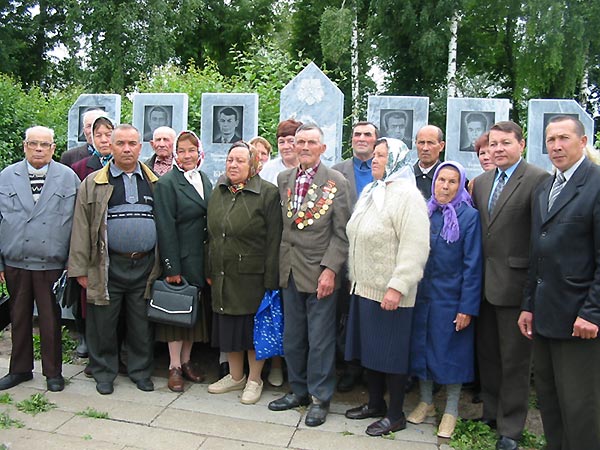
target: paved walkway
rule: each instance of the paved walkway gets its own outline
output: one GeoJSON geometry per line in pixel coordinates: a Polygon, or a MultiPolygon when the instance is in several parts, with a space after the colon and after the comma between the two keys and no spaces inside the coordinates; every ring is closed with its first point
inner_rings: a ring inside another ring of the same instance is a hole
{"type": "MultiPolygon", "coordinates": [[[[257,405],[242,405],[239,401],[240,392],[217,395],[208,394],[206,384],[186,384],[186,392],[177,394],[168,390],[165,377],[153,377],[156,391],[148,393],[140,391],[126,377],[118,376],[113,395],[101,396],[96,392],[94,381],[84,377],[82,365],[63,365],[63,374],[68,381],[65,390],[59,393],[47,392],[45,380],[37,361],[33,379],[7,391],[13,397],[13,405],[0,404],[0,413],[7,412],[12,419],[18,419],[26,425],[22,428],[0,429],[0,448],[17,449],[69,450],[74,449],[167,449],[171,450],[222,449],[266,450],[271,449],[365,449],[424,450],[451,449],[446,445],[439,445],[433,424],[412,425],[388,438],[375,438],[367,436],[363,431],[372,420],[354,421],[346,419],[343,414],[350,405],[334,400],[326,423],[316,429],[304,426],[305,408],[281,412],[270,412],[266,404],[286,392],[284,388],[265,387],[261,400],[257,405]],[[18,412],[14,404],[40,391],[58,407],[34,416],[18,412]],[[88,408],[108,413],[109,419],[95,419],[76,414],[88,408]]],[[[7,372],[8,358],[0,356],[0,376],[7,372]]],[[[409,411],[416,405],[408,400],[404,410],[409,411]]]]}

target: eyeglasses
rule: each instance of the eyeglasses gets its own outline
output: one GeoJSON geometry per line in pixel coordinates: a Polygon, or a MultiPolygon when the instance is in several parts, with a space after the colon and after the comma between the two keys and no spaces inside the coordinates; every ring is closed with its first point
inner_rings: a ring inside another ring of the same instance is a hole
{"type": "Polygon", "coordinates": [[[28,149],[34,150],[38,148],[38,146],[45,150],[48,150],[53,144],[53,142],[42,141],[38,141],[32,140],[34,141],[25,141],[26,146],[27,145],[28,149]]]}

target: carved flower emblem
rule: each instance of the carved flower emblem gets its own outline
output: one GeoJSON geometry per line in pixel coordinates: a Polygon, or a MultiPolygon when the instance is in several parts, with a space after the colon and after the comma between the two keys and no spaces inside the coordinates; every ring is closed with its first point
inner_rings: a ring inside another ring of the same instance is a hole
{"type": "Polygon", "coordinates": [[[310,79],[304,79],[300,81],[299,87],[297,93],[298,99],[304,102],[309,105],[313,105],[317,103],[321,102],[324,96],[324,91],[320,80],[315,78],[310,79]]]}

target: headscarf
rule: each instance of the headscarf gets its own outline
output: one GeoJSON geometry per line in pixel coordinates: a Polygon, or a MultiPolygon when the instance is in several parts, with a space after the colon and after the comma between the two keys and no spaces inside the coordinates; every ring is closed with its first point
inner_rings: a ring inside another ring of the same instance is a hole
{"type": "Polygon", "coordinates": [[[232,145],[228,151],[228,155],[235,148],[246,148],[249,153],[249,160],[250,166],[249,175],[247,179],[239,183],[235,184],[231,183],[230,179],[230,184],[229,188],[231,192],[235,194],[237,192],[241,190],[246,186],[247,182],[259,172],[261,162],[258,153],[255,148],[251,145],[244,141],[236,141],[232,145]]]}
{"type": "Polygon", "coordinates": [[[384,175],[381,180],[375,180],[364,188],[363,192],[355,208],[355,211],[367,206],[371,198],[379,211],[383,211],[385,198],[385,186],[389,183],[402,180],[416,186],[416,182],[413,170],[409,160],[409,150],[404,142],[398,139],[385,137],[378,141],[378,144],[385,140],[388,150],[388,158],[386,163],[384,175]]]}
{"type": "Polygon", "coordinates": [[[198,171],[203,163],[205,156],[200,139],[198,137],[193,131],[185,130],[178,134],[173,147],[173,166],[175,167],[185,174],[187,172],[194,171],[198,171]],[[196,168],[192,169],[189,171],[184,170],[179,164],[177,158],[177,146],[180,138],[190,136],[194,137],[198,143],[198,150],[199,156],[196,168]]]}
{"type": "Polygon", "coordinates": [[[456,242],[460,236],[460,231],[456,212],[456,208],[462,203],[466,203],[471,206],[473,205],[471,197],[465,188],[466,173],[464,168],[460,163],[453,161],[447,161],[439,165],[434,174],[432,182],[432,194],[427,203],[429,218],[436,210],[441,209],[444,223],[441,233],[442,238],[448,243],[456,242]],[[440,171],[447,167],[451,167],[455,169],[460,173],[458,190],[454,198],[447,204],[440,204],[435,197],[435,184],[440,171]]]}
{"type": "Polygon", "coordinates": [[[91,130],[92,136],[92,148],[93,146],[92,155],[97,156],[102,166],[103,167],[107,165],[113,157],[112,152],[107,155],[103,155],[98,149],[97,151],[96,145],[94,139],[94,132],[97,123],[101,118],[111,123],[111,129],[114,133],[115,122],[106,115],[100,115],[93,121],[91,130]]]}

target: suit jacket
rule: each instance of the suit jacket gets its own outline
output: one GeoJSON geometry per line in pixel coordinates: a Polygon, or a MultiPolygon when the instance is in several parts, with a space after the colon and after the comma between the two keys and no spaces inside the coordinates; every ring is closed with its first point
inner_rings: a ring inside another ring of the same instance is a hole
{"type": "Polygon", "coordinates": [[[420,191],[426,200],[427,200],[431,197],[432,193],[431,187],[432,187],[433,176],[437,168],[442,162],[438,160],[431,169],[430,171],[424,174],[419,166],[418,161],[413,167],[417,186],[420,191]]]}
{"type": "MultiPolygon", "coordinates": [[[[241,136],[234,133],[234,134],[231,139],[225,142],[226,143],[234,143],[238,141],[242,140],[242,138],[241,136]]],[[[220,134],[215,135],[214,139],[213,140],[214,143],[221,143],[222,137],[223,139],[222,134],[218,133],[220,134]]]]}
{"type": "Polygon", "coordinates": [[[340,172],[346,179],[349,183],[350,188],[349,193],[350,202],[352,207],[353,208],[356,203],[357,199],[357,192],[355,176],[353,159],[352,157],[348,159],[332,166],[331,168],[340,172]]]}
{"type": "Polygon", "coordinates": [[[76,162],[90,156],[88,149],[88,145],[87,143],[73,148],[63,153],[60,158],[61,163],[70,167],[76,162]]]}
{"type": "Polygon", "coordinates": [[[523,299],[523,292],[529,264],[529,252],[531,221],[531,209],[535,188],[550,174],[536,166],[528,164],[525,160],[521,160],[505,186],[496,204],[491,218],[488,211],[488,204],[496,172],[491,170],[475,178],[472,195],[475,207],[479,210],[481,220],[484,261],[484,295],[488,302],[497,306],[520,306],[523,299]]]}
{"type": "MultiPolygon", "coordinates": [[[[301,219],[296,212],[289,210],[289,200],[293,200],[295,184],[298,168],[289,169],[280,173],[278,179],[283,221],[283,230],[280,251],[279,270],[281,287],[286,288],[291,271],[294,276],[294,280],[299,292],[310,293],[316,292],[318,279],[323,269],[327,267],[335,272],[336,289],[340,286],[342,277],[340,273],[347,258],[348,246],[348,241],[345,230],[350,214],[351,208],[349,191],[350,187],[348,182],[339,172],[328,167],[321,163],[313,181],[317,198],[321,198],[329,180],[334,182],[337,190],[327,211],[311,224],[299,230],[296,220],[301,219]]],[[[301,205],[306,206],[309,200],[307,195],[301,205]]]]}
{"type": "Polygon", "coordinates": [[[547,212],[548,198],[555,177],[551,177],[537,188],[533,205],[532,227],[531,264],[523,309],[534,313],[534,332],[549,338],[572,339],[573,325],[577,316],[600,326],[600,167],[593,164],[586,158],[573,174],[555,201],[551,210],[547,212]]]}
{"type": "Polygon", "coordinates": [[[185,178],[182,172],[176,168],[160,178],[156,184],[154,192],[155,208],[154,213],[164,276],[183,275],[189,283],[201,287],[205,285],[204,265],[205,245],[207,241],[207,215],[208,203],[212,190],[212,184],[205,173],[200,172],[203,184],[204,200],[196,190],[185,178]]]}

